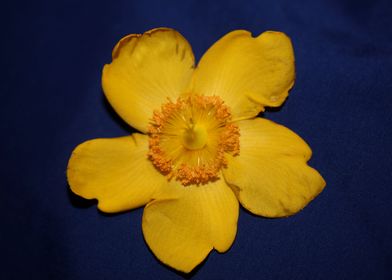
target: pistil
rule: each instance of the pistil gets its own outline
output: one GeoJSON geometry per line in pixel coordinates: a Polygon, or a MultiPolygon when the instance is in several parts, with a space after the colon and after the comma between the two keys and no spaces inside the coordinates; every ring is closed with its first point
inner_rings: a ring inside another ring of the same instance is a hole
{"type": "Polygon", "coordinates": [[[198,150],[204,148],[207,143],[207,137],[208,137],[206,129],[201,125],[196,124],[192,124],[189,128],[185,129],[182,136],[182,142],[184,147],[189,150],[198,150]]]}

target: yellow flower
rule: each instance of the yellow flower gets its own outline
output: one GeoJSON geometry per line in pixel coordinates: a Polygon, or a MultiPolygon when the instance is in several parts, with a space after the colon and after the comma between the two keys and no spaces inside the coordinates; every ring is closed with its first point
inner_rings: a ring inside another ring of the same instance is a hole
{"type": "Polygon", "coordinates": [[[75,149],[70,159],[67,172],[68,181],[73,192],[87,199],[98,198],[98,208],[105,212],[119,212],[146,205],[143,215],[142,227],[146,242],[156,256],[164,263],[180,271],[189,272],[205,258],[213,248],[220,252],[227,251],[235,239],[239,209],[239,203],[254,214],[269,217],[282,217],[294,214],[307,205],[325,187],[325,182],[318,172],[306,164],[311,156],[311,150],[303,140],[289,129],[256,116],[267,106],[276,107],[283,103],[295,80],[294,56],[290,40],[284,33],[267,31],[254,39],[248,31],[239,30],[228,33],[209,49],[196,68],[192,51],[188,42],[177,31],[167,28],[158,28],[145,33],[129,35],[120,40],[113,50],[111,64],[105,65],[102,76],[102,84],[106,96],[119,115],[130,125],[141,132],[120,138],[91,140],[81,144],[75,149]]]}

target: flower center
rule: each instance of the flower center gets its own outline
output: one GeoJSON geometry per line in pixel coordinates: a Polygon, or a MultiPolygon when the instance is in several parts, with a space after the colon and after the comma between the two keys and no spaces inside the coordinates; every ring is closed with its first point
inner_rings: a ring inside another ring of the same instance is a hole
{"type": "Polygon", "coordinates": [[[198,150],[204,148],[207,143],[207,133],[206,129],[202,126],[197,124],[193,124],[190,128],[185,129],[182,136],[182,140],[183,146],[189,150],[198,150]]]}
{"type": "Polygon", "coordinates": [[[226,167],[227,163],[225,156],[227,154],[234,156],[239,155],[239,128],[231,122],[231,115],[229,109],[218,96],[188,96],[190,97],[180,98],[175,102],[170,101],[162,105],[160,111],[155,110],[148,131],[150,139],[148,156],[154,165],[162,174],[166,175],[169,180],[173,178],[181,182],[184,186],[192,184],[204,184],[219,178],[219,173],[222,168],[226,167]]]}

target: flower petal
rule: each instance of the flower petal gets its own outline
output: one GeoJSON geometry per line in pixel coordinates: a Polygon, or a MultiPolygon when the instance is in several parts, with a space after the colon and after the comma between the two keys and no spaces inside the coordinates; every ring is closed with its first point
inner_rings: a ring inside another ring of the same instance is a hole
{"type": "Polygon", "coordinates": [[[167,101],[168,98],[175,100],[183,91],[188,84],[193,72],[194,62],[194,57],[191,47],[184,37],[174,30],[166,28],[158,28],[147,32],[142,35],[138,34],[129,35],[120,40],[113,50],[113,60],[111,64],[105,65],[102,75],[102,81],[103,89],[110,103],[121,117],[132,126],[145,133],[154,109],[160,109],[161,104],[167,101]]]}
{"type": "Polygon", "coordinates": [[[240,129],[240,155],[236,157],[229,157],[228,168],[223,171],[224,176],[229,185],[233,187],[242,205],[254,214],[270,217],[278,217],[291,215],[297,212],[307,205],[310,201],[322,191],[325,186],[325,181],[317,171],[306,164],[311,155],[311,151],[307,144],[295,133],[284,127],[267,120],[256,118],[257,119],[236,122],[240,129]]]}
{"type": "Polygon", "coordinates": [[[212,183],[198,186],[193,185],[185,187],[176,182],[171,182],[156,200],[149,203],[144,210],[143,219],[143,231],[146,242],[157,257],[164,263],[180,271],[189,272],[203,260],[214,247],[221,252],[228,250],[234,239],[236,234],[239,206],[233,191],[226,185],[225,180],[221,179],[212,183]]]}
{"type": "Polygon", "coordinates": [[[67,172],[68,181],[73,192],[87,199],[97,198],[99,201],[98,208],[105,212],[115,212],[127,210],[144,205],[150,201],[154,192],[163,184],[166,184],[166,178],[156,171],[151,162],[147,159],[148,145],[148,137],[140,134],[134,134],[131,136],[108,139],[96,139],[85,142],[81,144],[74,150],[69,162],[67,172]]]}
{"type": "Polygon", "coordinates": [[[268,31],[263,33],[254,39],[249,32],[242,30],[237,30],[226,35],[214,44],[203,56],[195,72],[192,82],[192,92],[204,95],[219,95],[231,109],[235,120],[251,118],[255,116],[267,106],[275,107],[281,105],[288,95],[288,91],[293,85],[295,77],[294,56],[290,39],[284,33],[268,31]]]}

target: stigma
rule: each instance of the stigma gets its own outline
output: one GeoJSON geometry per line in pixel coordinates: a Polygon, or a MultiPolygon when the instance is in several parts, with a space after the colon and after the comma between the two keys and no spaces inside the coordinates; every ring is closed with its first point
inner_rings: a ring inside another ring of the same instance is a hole
{"type": "Polygon", "coordinates": [[[226,156],[229,154],[233,156],[238,155],[240,150],[239,137],[240,135],[238,126],[232,123],[232,119],[230,110],[218,96],[208,96],[190,95],[190,96],[178,98],[175,102],[169,101],[161,106],[160,110],[154,111],[148,131],[149,138],[149,150],[148,157],[152,163],[163,175],[167,176],[168,180],[174,179],[179,181],[185,186],[193,184],[200,185],[219,179],[220,170],[227,166],[226,156]]]}

